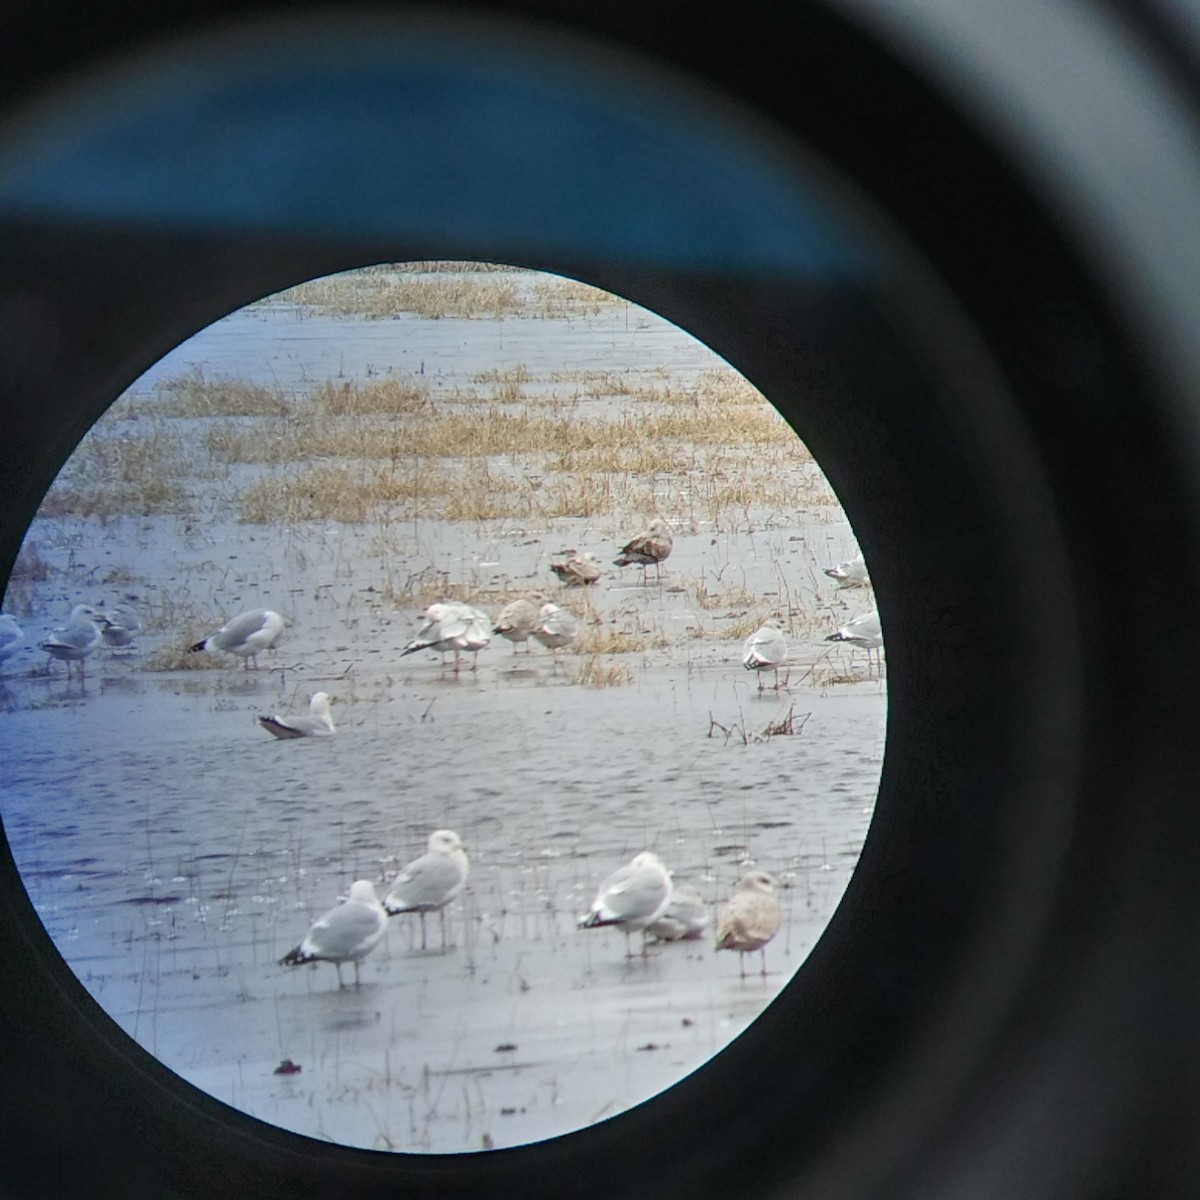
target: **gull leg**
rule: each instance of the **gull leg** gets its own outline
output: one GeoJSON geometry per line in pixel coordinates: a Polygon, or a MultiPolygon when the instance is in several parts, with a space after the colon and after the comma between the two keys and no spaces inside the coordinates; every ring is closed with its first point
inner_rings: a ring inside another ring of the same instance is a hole
{"type": "Polygon", "coordinates": [[[338,986],[339,990],[345,987],[341,972],[341,962],[334,962],[338,980],[338,986]]]}
{"type": "Polygon", "coordinates": [[[423,911],[419,913],[421,924],[422,939],[421,948],[423,950],[427,949],[426,931],[426,919],[425,914],[423,911]]]}
{"type": "Polygon", "coordinates": [[[355,983],[354,985],[356,989],[361,986],[360,973],[360,964],[358,959],[354,960],[355,983]]]}

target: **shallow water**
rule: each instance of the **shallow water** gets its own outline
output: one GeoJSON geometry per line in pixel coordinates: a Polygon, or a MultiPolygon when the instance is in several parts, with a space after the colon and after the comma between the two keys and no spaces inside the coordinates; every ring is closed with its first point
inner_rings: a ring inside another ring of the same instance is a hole
{"type": "MultiPolygon", "coordinates": [[[[511,1145],[568,1131],[644,1100],[698,1066],[746,1026],[801,964],[841,897],[866,833],[882,763],[886,700],[883,682],[820,683],[831,649],[817,632],[795,639],[779,693],[741,669],[741,642],[712,635],[730,615],[698,609],[683,580],[736,580],[784,610],[838,624],[870,601],[829,587],[820,570],[855,551],[839,509],[810,518],[785,513],[748,531],[683,530],[661,581],[613,568],[586,596],[590,620],[650,636],[644,649],[621,657],[633,682],[603,690],[574,683],[578,659],[514,650],[500,638],[456,675],[429,652],[400,657],[417,617],[384,601],[384,584],[435,567],[454,582],[558,589],[547,568],[551,553],[572,544],[612,557],[610,523],[558,522],[534,530],[424,520],[386,531],[320,522],[275,529],[202,519],[39,520],[30,532],[56,573],[21,591],[30,643],[64,618],[72,602],[136,592],[159,618],[184,601],[222,615],[265,603],[286,614],[290,628],[258,670],[143,671],[148,654],[172,637],[168,622],[149,620],[133,654],[97,653],[80,683],[30,649],[6,665],[0,696],[4,826],[34,905],[67,961],[116,1023],[185,1079],[244,1111],[298,1132],[371,1148],[449,1152],[511,1145]],[[662,945],[630,960],[619,932],[575,928],[600,881],[635,852],[649,847],[716,906],[752,862],[783,880],[784,927],[767,948],[765,980],[757,958],[715,953],[709,940],[662,945]],[[362,987],[339,990],[332,965],[285,969],[276,962],[357,877],[387,882],[439,826],[459,831],[472,859],[469,889],[448,910],[446,950],[436,915],[423,952],[417,917],[394,917],[385,940],[362,965],[362,987]],[[276,742],[254,723],[258,712],[299,711],[316,689],[334,693],[335,739],[276,742]],[[797,733],[763,737],[790,709],[797,733]],[[274,1074],[286,1058],[301,1072],[274,1074]]],[[[462,374],[524,361],[531,369],[631,366],[698,372],[714,362],[698,343],[629,305],[590,318],[371,322],[253,309],[207,330],[155,368],[160,378],[198,361],[210,375],[298,380],[392,368],[462,374]]]]}

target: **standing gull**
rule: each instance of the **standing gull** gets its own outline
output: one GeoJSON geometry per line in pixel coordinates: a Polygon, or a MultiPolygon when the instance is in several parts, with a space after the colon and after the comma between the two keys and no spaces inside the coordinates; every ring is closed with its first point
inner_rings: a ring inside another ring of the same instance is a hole
{"type": "Polygon", "coordinates": [[[579,629],[577,618],[570,612],[552,603],[545,603],[539,612],[536,626],[532,631],[532,636],[555,654],[555,661],[557,666],[557,650],[577,640],[579,629]]]}
{"type": "Polygon", "coordinates": [[[646,576],[646,567],[653,563],[656,568],[656,578],[661,578],[661,563],[670,555],[673,545],[672,530],[662,518],[656,518],[650,522],[647,529],[634,537],[622,548],[618,557],[613,563],[618,566],[641,565],[644,584],[646,576]]]}
{"type": "Polygon", "coordinates": [[[445,908],[464,888],[469,872],[469,861],[459,834],[442,828],[429,836],[427,853],[406,865],[397,875],[383,903],[389,917],[412,911],[421,916],[422,950],[427,947],[425,913],[436,911],[440,914],[443,949],[446,945],[445,908]]]}
{"type": "Polygon", "coordinates": [[[517,643],[525,643],[528,652],[528,640],[538,622],[541,607],[546,601],[546,596],[538,591],[531,591],[504,606],[499,613],[493,626],[493,631],[513,643],[514,653],[517,649],[517,643]]]}
{"type": "Polygon", "coordinates": [[[463,623],[462,631],[451,638],[456,651],[466,651],[474,655],[472,669],[477,671],[478,659],[478,652],[490,645],[492,621],[487,614],[468,605],[464,604],[459,606],[463,623]]]}
{"type": "Polygon", "coordinates": [[[716,933],[716,950],[739,950],[739,965],[744,979],[744,955],[758,949],[762,956],[761,974],[766,977],[765,946],[777,933],[781,920],[781,907],[775,894],[779,883],[774,877],[764,871],[753,871],[743,876],[739,881],[732,896],[719,915],[716,933]]]}
{"type": "Polygon", "coordinates": [[[330,698],[326,692],[320,691],[311,696],[309,712],[307,716],[288,717],[276,715],[258,717],[259,724],[278,739],[292,739],[313,736],[321,737],[332,735],[336,732],[330,710],[330,698]]]}
{"type": "Polygon", "coordinates": [[[872,610],[853,619],[840,628],[833,634],[827,636],[826,640],[844,642],[866,650],[870,668],[873,651],[877,664],[879,657],[878,652],[883,643],[881,624],[878,610],[872,610]]]}
{"type": "Polygon", "coordinates": [[[775,690],[779,691],[779,668],[787,657],[788,649],[778,621],[772,618],[767,620],[762,626],[745,640],[742,662],[746,669],[758,672],[759,676],[758,691],[763,691],[762,673],[766,670],[773,670],[775,678],[775,690]]]}
{"type": "Polygon", "coordinates": [[[14,655],[25,645],[25,634],[13,616],[4,612],[0,617],[0,664],[14,655]]]}
{"type": "Polygon", "coordinates": [[[344,986],[341,974],[341,963],[348,961],[354,962],[356,987],[360,984],[359,963],[384,936],[387,926],[387,914],[378,899],[373,884],[366,879],[352,883],[347,899],[318,918],[303,941],[279,960],[280,965],[297,965],[318,961],[332,962],[336,968],[339,988],[344,986]]]}
{"type": "MultiPolygon", "coordinates": [[[[602,883],[588,913],[578,922],[581,928],[617,926],[626,934],[627,957],[633,956],[629,946],[629,935],[636,930],[646,931],[664,912],[669,902],[671,891],[670,875],[661,860],[652,852],[644,851],[634,856],[628,864],[619,868],[602,883]]],[[[642,953],[646,956],[646,940],[644,931],[642,953]]]]}
{"type": "Polygon", "coordinates": [[[869,576],[863,555],[860,553],[857,557],[843,562],[832,568],[825,569],[824,573],[829,577],[837,581],[840,587],[844,588],[870,586],[869,576]]]}
{"type": "Polygon", "coordinates": [[[89,605],[78,605],[73,608],[67,625],[54,630],[40,645],[50,656],[66,662],[69,679],[71,671],[71,662],[77,663],[80,680],[84,675],[84,659],[94,651],[101,641],[101,631],[97,621],[99,613],[89,605]]]}
{"type": "Polygon", "coordinates": [[[576,550],[571,550],[569,558],[562,562],[550,562],[550,568],[566,586],[586,586],[594,583],[600,578],[601,570],[598,558],[594,553],[588,552],[581,554],[576,550]]]}
{"type": "Polygon", "coordinates": [[[257,671],[257,653],[272,646],[285,627],[284,617],[270,609],[256,609],[239,614],[213,633],[189,647],[189,653],[207,650],[220,650],[243,658],[243,669],[248,669],[251,658],[257,671]]]}
{"type": "Polygon", "coordinates": [[[708,907],[702,896],[691,886],[680,885],[673,888],[666,907],[663,912],[646,930],[647,935],[661,941],[693,940],[702,937],[709,924],[708,907]]]}
{"type": "Polygon", "coordinates": [[[105,607],[99,618],[102,637],[106,646],[116,649],[130,646],[134,636],[140,628],[140,620],[134,608],[128,604],[118,604],[111,607],[105,607]]]}

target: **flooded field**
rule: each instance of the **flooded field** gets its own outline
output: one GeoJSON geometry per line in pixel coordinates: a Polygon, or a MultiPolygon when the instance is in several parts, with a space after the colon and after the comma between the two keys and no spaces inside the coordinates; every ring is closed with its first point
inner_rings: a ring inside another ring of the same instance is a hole
{"type": "Polygon", "coordinates": [[[178,347],[119,400],[70,461],[30,530],[3,607],[23,626],[27,645],[0,664],[0,749],[7,773],[0,814],[32,901],[67,962],[116,1023],[184,1079],[247,1113],[303,1134],[380,1150],[456,1152],[507,1146],[562,1134],[646,1100],[702,1064],[747,1026],[800,966],[840,900],[866,834],[882,764],[887,692],[863,652],[824,639],[874,603],[869,588],[839,588],[824,571],[858,552],[842,511],[802,445],[751,387],[696,341],[644,310],[571,283],[526,273],[363,273],[246,308],[178,347]],[[782,927],[760,957],[716,952],[711,937],[632,948],[616,928],[578,929],[600,882],[640,850],[652,850],[716,912],[747,869],[767,870],[781,882],[782,927]],[[386,888],[439,827],[460,833],[472,864],[467,888],[438,917],[400,914],[343,989],[330,963],[285,968],[278,961],[359,878],[386,888]],[[428,650],[402,655],[433,601],[463,600],[494,618],[507,602],[534,588],[577,617],[579,637],[559,652],[494,636],[475,664],[428,650]],[[35,647],[81,603],[110,608],[130,604],[142,623],[130,647],[95,649],[79,677],[35,647]],[[252,671],[232,656],[186,649],[238,612],[265,606],[284,615],[286,631],[252,671]],[[336,736],[276,741],[256,723],[260,713],[300,714],[317,690],[332,695],[336,736]],[[743,639],[775,615],[790,648],[779,678],[742,669],[743,639]],[[670,523],[673,549],[661,567],[613,566],[618,549],[657,515],[670,523]],[[596,554],[603,574],[589,587],[565,588],[549,568],[573,550],[596,554]]]}

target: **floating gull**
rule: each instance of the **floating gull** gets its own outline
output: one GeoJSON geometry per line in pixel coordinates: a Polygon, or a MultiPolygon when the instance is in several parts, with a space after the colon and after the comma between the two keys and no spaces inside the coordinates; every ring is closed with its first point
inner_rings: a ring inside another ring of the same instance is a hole
{"type": "Polygon", "coordinates": [[[493,626],[493,631],[513,643],[515,654],[518,643],[525,643],[528,652],[528,639],[538,623],[541,606],[546,602],[546,596],[538,591],[532,591],[506,605],[499,613],[493,626]]]}
{"type": "Polygon", "coordinates": [[[696,890],[686,885],[680,885],[673,888],[664,911],[646,930],[647,935],[661,941],[691,940],[702,937],[709,924],[708,905],[696,890]]]}
{"type": "Polygon", "coordinates": [[[271,647],[285,627],[284,617],[270,609],[256,609],[239,614],[213,633],[189,647],[189,652],[208,650],[220,650],[241,657],[247,670],[252,659],[257,670],[257,652],[271,647]]]}
{"type": "Polygon", "coordinates": [[[601,568],[597,556],[590,552],[581,554],[576,550],[571,550],[569,558],[563,562],[550,562],[550,568],[566,586],[583,586],[595,583],[601,575],[601,568]]]}
{"type": "Polygon", "coordinates": [[[673,544],[673,537],[669,526],[662,518],[656,518],[650,522],[647,529],[637,535],[624,546],[614,564],[620,566],[635,564],[641,566],[645,583],[646,567],[651,564],[656,565],[656,578],[661,576],[661,563],[670,555],[673,544]]]}
{"type": "Polygon", "coordinates": [[[313,924],[307,936],[298,946],[280,959],[280,965],[297,965],[318,961],[333,962],[337,971],[339,988],[344,986],[341,974],[341,963],[352,960],[355,970],[355,985],[359,984],[359,963],[384,936],[387,926],[387,914],[378,899],[373,884],[366,879],[352,883],[347,900],[320,916],[313,924]]]}
{"type": "Polygon", "coordinates": [[[860,553],[856,558],[845,561],[832,568],[825,569],[824,573],[838,582],[840,587],[844,588],[870,586],[869,576],[863,555],[860,553]]]}
{"type": "Polygon", "coordinates": [[[578,621],[572,613],[552,603],[545,603],[540,610],[536,626],[532,631],[532,636],[554,653],[557,663],[557,651],[577,639],[579,632],[578,621]]]}
{"type": "Polygon", "coordinates": [[[25,645],[25,635],[15,618],[8,613],[0,614],[0,664],[14,655],[25,645]]]}
{"type": "Polygon", "coordinates": [[[758,949],[762,955],[762,976],[766,976],[765,946],[777,933],[781,920],[780,904],[775,894],[778,887],[778,881],[765,871],[754,871],[743,876],[739,881],[732,896],[720,912],[716,932],[716,950],[735,950],[740,952],[739,965],[744,978],[744,955],[758,949]]]}
{"type": "MultiPolygon", "coordinates": [[[[581,929],[616,925],[626,934],[628,957],[633,953],[628,948],[629,935],[636,930],[646,931],[666,910],[671,894],[670,875],[661,860],[652,852],[644,851],[634,856],[630,863],[618,869],[600,886],[588,914],[578,922],[581,929]]],[[[646,955],[646,941],[644,935],[642,953],[646,955]]]]}
{"type": "Polygon", "coordinates": [[[123,648],[131,645],[134,635],[140,630],[140,620],[134,608],[128,604],[118,604],[110,608],[106,606],[99,616],[102,637],[106,646],[113,648],[123,648]]]}
{"type": "Polygon", "coordinates": [[[877,664],[879,658],[878,651],[883,643],[881,624],[878,610],[872,610],[853,619],[840,628],[833,634],[827,636],[826,640],[844,642],[866,650],[870,667],[874,651],[877,664]]]}
{"type": "Polygon", "coordinates": [[[69,679],[72,661],[78,664],[80,679],[84,674],[84,659],[94,651],[101,641],[101,631],[97,621],[99,613],[89,605],[78,605],[73,608],[67,625],[52,631],[51,635],[39,646],[52,657],[65,661],[69,679]]]}
{"type": "Polygon", "coordinates": [[[442,829],[434,832],[429,836],[427,853],[405,866],[397,875],[383,903],[389,917],[412,911],[421,916],[422,950],[427,949],[425,913],[437,911],[440,915],[443,949],[446,944],[444,908],[463,890],[468,877],[469,861],[459,835],[454,831],[442,829]]]}
{"type": "Polygon", "coordinates": [[[779,668],[787,657],[788,649],[778,621],[772,618],[767,620],[764,625],[746,639],[742,661],[745,668],[759,672],[759,691],[763,691],[762,672],[769,669],[774,671],[775,679],[775,691],[779,690],[779,668]]]}
{"type": "Polygon", "coordinates": [[[278,715],[258,716],[258,722],[275,737],[279,739],[292,739],[313,736],[319,737],[332,735],[336,732],[330,711],[330,698],[326,692],[320,691],[311,696],[309,714],[305,716],[286,717],[278,715]]]}

